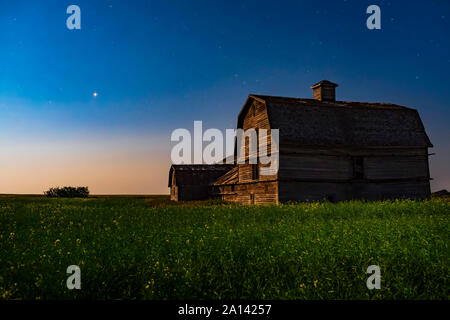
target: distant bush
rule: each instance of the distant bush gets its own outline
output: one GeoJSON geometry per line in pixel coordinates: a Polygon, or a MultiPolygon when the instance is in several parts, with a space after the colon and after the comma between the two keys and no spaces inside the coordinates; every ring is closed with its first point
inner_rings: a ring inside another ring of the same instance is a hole
{"type": "Polygon", "coordinates": [[[59,197],[74,198],[78,197],[82,198],[90,196],[89,195],[89,191],[88,187],[71,187],[67,186],[65,187],[61,187],[51,188],[48,190],[44,192],[44,195],[48,197],[59,197]]]}

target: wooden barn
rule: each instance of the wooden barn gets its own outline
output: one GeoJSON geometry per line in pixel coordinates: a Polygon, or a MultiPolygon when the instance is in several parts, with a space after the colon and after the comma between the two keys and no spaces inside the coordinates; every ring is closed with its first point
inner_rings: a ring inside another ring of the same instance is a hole
{"type": "MultiPolygon", "coordinates": [[[[314,99],[295,98],[255,95],[249,95],[238,117],[237,127],[245,129],[268,129],[268,150],[270,151],[270,129],[279,129],[279,170],[270,175],[260,175],[262,164],[237,164],[212,182],[209,194],[226,200],[244,203],[275,203],[291,201],[312,201],[319,200],[338,201],[354,199],[378,200],[396,198],[425,198],[430,196],[428,150],[432,145],[427,135],[417,110],[389,103],[335,101],[335,90],[337,84],[324,80],[312,86],[314,99]]],[[[250,153],[248,143],[243,146],[246,150],[246,160],[258,155],[250,153]]],[[[266,139],[259,141],[259,150],[266,139]]]]}
{"type": "Polygon", "coordinates": [[[172,165],[169,172],[169,180],[170,196],[171,200],[178,201],[198,200],[207,199],[209,196],[209,191],[211,183],[231,169],[233,165],[172,165]]]}

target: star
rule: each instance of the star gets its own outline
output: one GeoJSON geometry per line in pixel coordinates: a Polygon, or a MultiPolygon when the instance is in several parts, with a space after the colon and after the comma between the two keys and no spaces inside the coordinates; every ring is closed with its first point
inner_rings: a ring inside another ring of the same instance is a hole
{"type": "Polygon", "coordinates": [[[93,94],[93,97],[97,97],[98,95],[97,91],[96,93],[95,91],[93,94]]]}

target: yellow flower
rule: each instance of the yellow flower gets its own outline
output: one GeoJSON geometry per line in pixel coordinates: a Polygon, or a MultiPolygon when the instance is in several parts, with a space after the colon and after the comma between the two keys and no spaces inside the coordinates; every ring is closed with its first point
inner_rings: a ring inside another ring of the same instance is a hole
{"type": "Polygon", "coordinates": [[[61,242],[58,238],[57,240],[55,240],[54,244],[55,246],[61,242]]]}
{"type": "Polygon", "coordinates": [[[150,286],[154,286],[155,282],[154,279],[150,279],[152,280],[148,281],[147,285],[145,287],[147,290],[150,286]]]}
{"type": "Polygon", "coordinates": [[[304,288],[307,286],[303,283],[301,283],[300,286],[300,288],[304,288]]]}
{"type": "Polygon", "coordinates": [[[314,280],[314,287],[317,288],[318,280],[314,280]]]}

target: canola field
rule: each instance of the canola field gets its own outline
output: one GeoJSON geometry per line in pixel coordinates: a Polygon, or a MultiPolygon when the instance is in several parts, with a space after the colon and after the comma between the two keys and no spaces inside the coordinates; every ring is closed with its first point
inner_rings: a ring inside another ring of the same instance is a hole
{"type": "Polygon", "coordinates": [[[448,300],[450,296],[450,202],[448,198],[435,198],[424,201],[401,200],[378,202],[309,203],[266,206],[246,206],[213,201],[186,203],[171,203],[166,196],[94,196],[84,199],[47,198],[39,196],[14,196],[2,195],[0,199],[0,299],[277,299],[431,299],[448,300]],[[72,265],[80,266],[81,288],[69,290],[67,286],[67,268],[72,265]],[[370,275],[365,272],[371,264],[380,267],[381,288],[369,290],[366,283],[370,275]]]}

